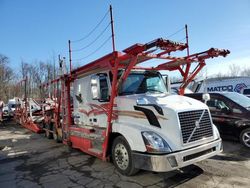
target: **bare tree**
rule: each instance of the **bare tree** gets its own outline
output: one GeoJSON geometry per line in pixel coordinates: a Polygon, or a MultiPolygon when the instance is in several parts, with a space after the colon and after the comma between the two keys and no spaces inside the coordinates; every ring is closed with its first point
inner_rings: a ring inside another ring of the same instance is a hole
{"type": "MultiPolygon", "coordinates": [[[[21,63],[21,74],[23,79],[27,78],[26,85],[27,83],[26,90],[28,97],[37,98],[42,98],[45,94],[47,89],[41,87],[42,84],[54,79],[55,75],[54,76],[55,69],[53,65],[52,65],[50,61],[45,62],[41,61],[36,61],[32,62],[32,64],[25,63],[23,60],[21,63]]],[[[24,89],[21,90],[24,92],[24,89]]]]}
{"type": "Polygon", "coordinates": [[[246,67],[242,69],[241,74],[243,76],[250,76],[250,68],[249,68],[246,67]]]}
{"type": "Polygon", "coordinates": [[[5,56],[0,54],[0,97],[6,101],[11,97],[12,93],[10,92],[11,90],[11,85],[13,77],[14,77],[13,70],[8,66],[9,62],[9,58],[5,56]]]}
{"type": "Polygon", "coordinates": [[[229,67],[229,72],[228,70],[227,76],[232,77],[236,76],[240,76],[242,71],[240,66],[238,66],[235,64],[231,64],[229,67]]]}

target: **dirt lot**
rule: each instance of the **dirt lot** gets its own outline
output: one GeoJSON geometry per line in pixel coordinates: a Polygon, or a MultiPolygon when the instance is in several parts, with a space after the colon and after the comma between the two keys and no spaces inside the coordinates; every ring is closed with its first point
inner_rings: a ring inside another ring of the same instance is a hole
{"type": "Polygon", "coordinates": [[[69,150],[67,146],[56,143],[52,140],[46,140],[43,136],[31,132],[17,125],[12,122],[4,125],[0,125],[0,188],[18,187],[22,187],[26,188],[31,187],[49,187],[53,188],[74,187],[127,187],[131,188],[138,187],[188,187],[192,188],[197,187],[250,187],[250,150],[242,147],[239,143],[224,141],[224,152],[220,155],[211,159],[206,160],[199,163],[177,171],[166,173],[156,173],[141,171],[136,176],[130,177],[126,177],[119,174],[111,163],[107,163],[76,150],[69,150]]]}

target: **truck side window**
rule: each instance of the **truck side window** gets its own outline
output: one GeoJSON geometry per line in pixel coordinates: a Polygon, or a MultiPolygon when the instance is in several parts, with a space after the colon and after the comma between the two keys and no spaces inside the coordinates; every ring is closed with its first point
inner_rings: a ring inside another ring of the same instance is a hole
{"type": "Polygon", "coordinates": [[[100,76],[100,99],[101,101],[105,101],[109,100],[109,88],[108,84],[107,75],[103,74],[101,75],[100,76]]]}
{"type": "Polygon", "coordinates": [[[91,89],[92,99],[94,100],[98,100],[100,102],[105,102],[109,101],[109,85],[108,78],[107,74],[103,73],[99,73],[101,74],[96,74],[91,76],[91,89]]]}

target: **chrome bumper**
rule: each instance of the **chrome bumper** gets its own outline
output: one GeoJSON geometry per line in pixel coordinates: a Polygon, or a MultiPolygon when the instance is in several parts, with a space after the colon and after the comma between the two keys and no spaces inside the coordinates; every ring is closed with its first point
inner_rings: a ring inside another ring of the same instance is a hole
{"type": "Polygon", "coordinates": [[[132,154],[136,168],[141,169],[158,172],[163,172],[170,171],[184,167],[203,160],[209,158],[218,154],[222,151],[222,143],[221,139],[219,139],[212,142],[199,146],[189,149],[164,155],[160,155],[146,154],[134,152],[132,154]]]}

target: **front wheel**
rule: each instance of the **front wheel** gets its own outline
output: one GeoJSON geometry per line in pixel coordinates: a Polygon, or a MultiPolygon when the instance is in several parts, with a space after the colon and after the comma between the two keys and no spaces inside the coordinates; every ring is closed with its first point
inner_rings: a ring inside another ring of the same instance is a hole
{"type": "Polygon", "coordinates": [[[246,128],[248,129],[244,129],[241,133],[240,136],[240,140],[243,145],[249,148],[250,148],[250,128],[246,128]]]}
{"type": "Polygon", "coordinates": [[[115,166],[121,174],[129,176],[136,174],[136,173],[140,170],[134,167],[134,162],[132,159],[132,155],[130,147],[124,137],[120,136],[118,136],[114,141],[112,147],[112,159],[115,166]]]}

